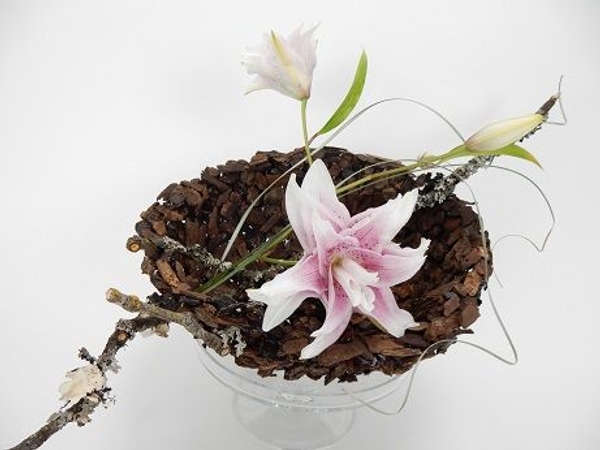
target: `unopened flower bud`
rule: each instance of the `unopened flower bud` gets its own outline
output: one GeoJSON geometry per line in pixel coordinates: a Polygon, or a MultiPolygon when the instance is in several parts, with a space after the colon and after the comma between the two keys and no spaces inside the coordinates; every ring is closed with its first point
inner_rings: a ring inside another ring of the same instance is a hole
{"type": "Polygon", "coordinates": [[[536,113],[520,117],[499,121],[486,126],[481,129],[471,136],[465,143],[465,147],[471,151],[494,151],[521,140],[527,137],[539,129],[542,123],[546,120],[546,116],[536,113]]]}

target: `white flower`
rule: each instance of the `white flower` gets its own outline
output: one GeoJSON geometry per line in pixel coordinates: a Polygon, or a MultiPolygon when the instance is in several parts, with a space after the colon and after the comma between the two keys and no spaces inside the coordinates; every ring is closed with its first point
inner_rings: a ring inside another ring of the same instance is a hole
{"type": "Polygon", "coordinates": [[[543,114],[536,113],[520,117],[504,120],[490,124],[481,129],[473,135],[465,142],[465,146],[468,150],[475,151],[494,151],[521,140],[527,137],[538,129],[547,118],[543,114]]]}
{"type": "Polygon", "coordinates": [[[89,364],[66,373],[66,377],[70,379],[60,385],[59,390],[61,395],[60,400],[73,404],[78,402],[87,395],[93,392],[104,388],[106,381],[105,377],[96,365],[89,364]]]}
{"type": "Polygon", "coordinates": [[[308,99],[310,95],[313,73],[316,63],[316,47],[317,43],[313,35],[316,26],[303,32],[300,26],[285,39],[274,31],[264,35],[262,43],[242,56],[242,62],[248,73],[256,75],[254,82],[249,88],[247,92],[263,89],[273,89],[285,95],[301,101],[308,99]]]}
{"type": "Polygon", "coordinates": [[[304,255],[297,264],[255,290],[246,290],[250,299],[267,304],[262,326],[266,332],[284,322],[308,297],[319,298],[325,307],[326,317],[322,327],[311,334],[315,339],[301,351],[301,360],[315,357],[337,340],[345,330],[354,312],[363,314],[395,337],[401,337],[406,329],[417,325],[409,312],[399,308],[390,287],[410,279],[423,265],[429,241],[423,238],[418,248],[404,248],[391,241],[411,217],[418,195],[417,189],[399,196],[376,208],[372,208],[353,216],[337,198],[335,187],[327,169],[321,160],[316,160],[306,174],[301,188],[297,185],[294,174],[290,178],[286,192],[286,209],[290,223],[304,251],[304,255]]]}

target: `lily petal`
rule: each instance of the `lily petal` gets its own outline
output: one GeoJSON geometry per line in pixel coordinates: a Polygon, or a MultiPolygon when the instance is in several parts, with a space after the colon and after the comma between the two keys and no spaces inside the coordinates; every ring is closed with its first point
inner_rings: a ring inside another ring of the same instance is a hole
{"type": "Polygon", "coordinates": [[[279,274],[270,281],[262,285],[260,289],[250,289],[246,291],[250,299],[267,304],[262,326],[264,331],[269,331],[284,321],[299,307],[303,300],[310,297],[321,298],[325,289],[318,271],[318,261],[316,256],[309,256],[303,258],[293,267],[279,274]]]}
{"type": "Polygon", "coordinates": [[[359,242],[354,236],[342,236],[336,232],[332,223],[322,219],[315,213],[313,213],[312,222],[314,237],[316,244],[316,253],[319,259],[320,273],[323,277],[327,277],[331,269],[332,259],[341,258],[352,252],[359,247],[359,242]]]}
{"type": "Polygon", "coordinates": [[[329,293],[326,305],[326,318],[321,328],[312,333],[311,336],[316,338],[310,344],[302,349],[300,359],[308,359],[316,356],[337,341],[346,328],[350,320],[353,311],[352,306],[344,292],[340,287],[336,287],[331,273],[329,279],[329,293]]]}
{"type": "Polygon", "coordinates": [[[322,218],[330,221],[336,225],[337,230],[345,226],[350,219],[350,215],[348,209],[339,200],[330,174],[324,163],[321,159],[316,159],[310,167],[305,176],[303,181],[302,190],[312,207],[319,215],[322,218]]]}
{"type": "Polygon", "coordinates": [[[373,304],[375,296],[372,290],[369,286],[377,284],[379,278],[377,272],[370,272],[350,258],[344,258],[338,263],[333,265],[331,270],[335,279],[341,286],[345,292],[351,304],[355,307],[360,306],[369,311],[373,309],[373,304]]]}
{"type": "Polygon", "coordinates": [[[297,185],[295,173],[290,176],[286,191],[286,210],[289,221],[304,251],[310,253],[315,249],[316,244],[314,236],[314,225],[313,214],[332,223],[337,231],[343,228],[350,219],[350,215],[346,207],[338,200],[331,177],[322,160],[316,159],[308,170],[302,183],[302,188],[297,185]]]}
{"type": "Polygon", "coordinates": [[[425,254],[429,246],[430,241],[426,239],[422,239],[419,248],[400,247],[398,244],[392,243],[384,246],[381,253],[361,249],[360,254],[361,265],[368,270],[377,273],[379,278],[378,286],[393,286],[408,280],[414,276],[422,266],[426,258],[425,254]]]}
{"type": "Polygon", "coordinates": [[[389,287],[374,288],[376,299],[373,311],[367,311],[362,308],[358,308],[361,312],[371,318],[393,336],[398,337],[402,337],[407,329],[418,325],[414,320],[413,316],[407,311],[399,308],[396,302],[394,295],[389,287]]]}
{"type": "Polygon", "coordinates": [[[317,24],[303,32],[301,27],[299,27],[292,32],[288,38],[289,46],[293,49],[295,49],[294,52],[298,58],[295,63],[302,66],[305,72],[312,74],[316,65],[316,52],[317,40],[313,38],[314,31],[318,28],[318,24],[317,24]]]}
{"type": "Polygon", "coordinates": [[[383,243],[390,242],[411,217],[418,197],[418,190],[414,190],[390,200],[385,204],[376,208],[371,208],[353,217],[349,225],[350,229],[346,232],[353,235],[358,238],[364,248],[370,249],[377,252],[381,251],[383,243]]]}
{"type": "Polygon", "coordinates": [[[305,194],[297,184],[295,174],[292,174],[287,185],[285,198],[287,215],[291,226],[305,253],[311,253],[316,247],[316,245],[311,218],[312,218],[312,211],[311,202],[308,201],[305,194]]]}

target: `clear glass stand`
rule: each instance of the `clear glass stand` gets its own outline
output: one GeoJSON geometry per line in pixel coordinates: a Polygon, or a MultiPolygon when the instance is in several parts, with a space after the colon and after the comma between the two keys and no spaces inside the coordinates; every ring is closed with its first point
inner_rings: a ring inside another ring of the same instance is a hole
{"type": "Polygon", "coordinates": [[[356,409],[364,405],[358,398],[369,404],[385,398],[397,389],[403,380],[401,376],[390,377],[380,373],[376,373],[361,377],[356,383],[341,383],[333,382],[326,386],[320,381],[314,381],[305,377],[294,381],[288,381],[279,376],[262,378],[253,370],[240,367],[235,364],[232,357],[220,357],[211,350],[199,345],[199,357],[206,369],[220,382],[233,391],[233,410],[236,418],[248,431],[262,442],[278,449],[291,450],[312,450],[329,448],[345,436],[354,423],[356,416],[356,409]]]}

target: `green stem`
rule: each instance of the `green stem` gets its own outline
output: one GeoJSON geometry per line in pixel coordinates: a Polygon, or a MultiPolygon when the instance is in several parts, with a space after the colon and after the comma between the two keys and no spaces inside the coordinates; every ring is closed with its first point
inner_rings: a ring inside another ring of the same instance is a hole
{"type": "Polygon", "coordinates": [[[412,164],[367,175],[360,179],[346,185],[336,190],[337,194],[339,194],[356,189],[364,184],[392,177],[403,173],[407,173],[417,169],[429,166],[433,164],[439,164],[451,158],[448,156],[450,152],[439,156],[434,155],[430,156],[424,156],[418,161],[412,164]]]}
{"type": "Polygon", "coordinates": [[[263,256],[259,258],[259,260],[273,265],[280,265],[286,267],[292,267],[297,264],[298,260],[287,260],[263,256]]]}
{"type": "Polygon", "coordinates": [[[494,155],[498,152],[479,152],[476,154],[467,150],[464,145],[460,145],[441,155],[424,155],[416,162],[412,164],[367,175],[362,178],[337,189],[335,193],[339,194],[354,190],[364,184],[389,178],[404,173],[411,172],[415,170],[429,167],[435,165],[439,165],[456,158],[468,156],[478,156],[494,155]]]}
{"type": "Polygon", "coordinates": [[[301,102],[301,118],[303,135],[304,147],[307,159],[309,166],[312,165],[313,160],[312,155],[310,151],[308,133],[306,115],[306,110],[308,99],[303,99],[301,102]]]}
{"type": "Polygon", "coordinates": [[[229,270],[220,273],[204,284],[194,290],[201,293],[207,293],[225,282],[244,269],[250,264],[274,248],[288,236],[292,231],[291,225],[288,225],[283,228],[267,241],[259,246],[245,257],[236,263],[234,267],[229,270]]]}

